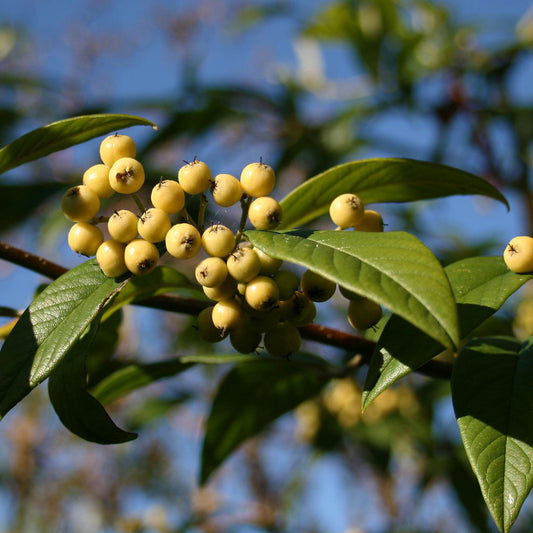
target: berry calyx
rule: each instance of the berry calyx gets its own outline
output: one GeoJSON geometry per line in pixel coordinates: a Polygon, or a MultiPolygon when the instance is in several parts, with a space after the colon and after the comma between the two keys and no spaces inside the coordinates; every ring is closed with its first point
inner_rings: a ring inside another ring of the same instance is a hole
{"type": "Polygon", "coordinates": [[[163,241],[171,227],[171,222],[167,213],[161,209],[155,208],[151,208],[146,210],[138,221],[137,229],[140,236],[144,239],[150,242],[155,243],[163,241]]]}
{"type": "Polygon", "coordinates": [[[122,157],[116,161],[111,167],[109,173],[109,182],[112,189],[122,194],[132,194],[138,191],[144,183],[145,179],[145,172],[143,167],[140,162],[133,158],[129,157],[122,157]]]}
{"type": "Polygon", "coordinates": [[[354,226],[360,222],[364,215],[364,204],[356,194],[346,193],[335,198],[330,204],[329,213],[330,217],[334,224],[343,229],[354,226]]]}

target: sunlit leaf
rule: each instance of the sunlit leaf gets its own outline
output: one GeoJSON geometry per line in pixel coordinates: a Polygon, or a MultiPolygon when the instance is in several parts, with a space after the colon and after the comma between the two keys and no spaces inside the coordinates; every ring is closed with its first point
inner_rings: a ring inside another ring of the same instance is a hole
{"type": "Polygon", "coordinates": [[[437,164],[407,159],[391,158],[381,158],[349,162],[334,167],[308,180],[290,192],[281,202],[283,210],[283,219],[278,229],[291,228],[301,226],[328,212],[331,201],[341,194],[350,192],[358,195],[365,204],[380,202],[407,202],[444,197],[454,195],[484,195],[502,202],[508,207],[507,201],[497,189],[483,179],[461,170],[437,164]]]}
{"type": "Polygon", "coordinates": [[[454,366],[452,381],[452,394],[455,411],[467,455],[478,480],[485,501],[496,523],[502,532],[508,532],[516,519],[523,503],[533,485],[533,400],[533,345],[530,341],[522,345],[514,339],[500,338],[479,338],[471,341],[462,349],[454,366]]]}
{"type": "MultiPolygon", "coordinates": [[[[501,257],[479,257],[462,260],[445,267],[445,271],[449,279],[457,304],[461,339],[466,337],[469,333],[497,311],[512,294],[533,277],[532,275],[520,275],[509,271],[501,257]]],[[[424,364],[444,350],[444,346],[416,327],[398,316],[392,316],[387,323],[381,335],[369,367],[363,395],[363,407],[365,408],[382,392],[396,381],[424,364]]]]}
{"type": "Polygon", "coordinates": [[[450,347],[457,344],[459,337],[455,302],[446,276],[439,262],[428,248],[414,236],[403,232],[374,233],[339,231],[303,231],[284,233],[256,231],[246,231],[246,237],[257,247],[272,256],[304,266],[332,280],[348,289],[378,302],[417,326],[431,337],[450,347]]]}
{"type": "Polygon", "coordinates": [[[74,117],[58,121],[32,131],[15,140],[0,150],[0,174],[33,160],[43,157],[102,135],[136,125],[147,125],[155,127],[154,123],[144,118],[127,115],[113,114],[97,114],[74,117]]]}
{"type": "Polygon", "coordinates": [[[124,285],[125,281],[120,281],[104,276],[95,260],[90,260],[67,272],[45,288],[22,315],[0,350],[0,416],[4,415],[34,387],[46,378],[63,357],[73,346],[87,327],[98,315],[107,303],[124,285]]]}

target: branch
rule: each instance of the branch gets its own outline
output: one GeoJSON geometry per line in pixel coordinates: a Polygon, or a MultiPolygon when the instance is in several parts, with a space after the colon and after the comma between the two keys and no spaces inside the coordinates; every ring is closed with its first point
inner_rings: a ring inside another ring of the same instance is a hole
{"type": "MultiPolygon", "coordinates": [[[[354,352],[360,356],[357,361],[352,363],[351,368],[356,368],[368,364],[376,346],[374,342],[359,336],[347,333],[317,324],[310,324],[306,326],[299,328],[303,338],[308,340],[354,352]]],[[[65,267],[0,241],[0,258],[28,269],[52,279],[56,279],[68,271],[65,267]]],[[[184,314],[198,315],[201,310],[210,305],[210,303],[199,300],[168,295],[160,295],[147,298],[134,304],[140,306],[184,314]]],[[[440,361],[432,360],[415,370],[417,372],[434,378],[445,379],[451,379],[452,364],[440,361]]]]}

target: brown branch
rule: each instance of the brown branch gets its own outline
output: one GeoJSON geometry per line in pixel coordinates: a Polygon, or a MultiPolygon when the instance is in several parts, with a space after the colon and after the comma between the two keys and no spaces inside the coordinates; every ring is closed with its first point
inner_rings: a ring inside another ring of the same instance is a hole
{"type": "MultiPolygon", "coordinates": [[[[372,341],[359,336],[347,333],[317,324],[310,324],[299,329],[303,338],[312,341],[350,351],[359,355],[358,361],[353,361],[349,369],[355,369],[368,363],[374,351],[376,344],[372,341]]],[[[56,279],[68,271],[64,267],[40,257],[0,241],[0,258],[43,275],[51,279],[56,279]]],[[[133,304],[140,306],[177,313],[192,315],[198,315],[200,311],[212,304],[204,301],[168,295],[160,295],[147,298],[133,304]]],[[[445,379],[451,379],[452,364],[440,361],[432,360],[415,370],[417,372],[434,378],[445,379]]]]}

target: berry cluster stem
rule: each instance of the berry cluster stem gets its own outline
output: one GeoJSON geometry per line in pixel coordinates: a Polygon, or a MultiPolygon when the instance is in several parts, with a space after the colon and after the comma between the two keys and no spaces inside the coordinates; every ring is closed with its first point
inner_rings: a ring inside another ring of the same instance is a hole
{"type": "Polygon", "coordinates": [[[244,194],[240,201],[242,211],[238,230],[235,236],[235,246],[237,247],[242,238],[243,233],[245,228],[248,215],[249,208],[252,201],[252,197],[245,195],[244,194]]]}
{"type": "Polygon", "coordinates": [[[198,216],[198,227],[200,234],[203,234],[204,230],[205,216],[208,203],[208,199],[204,193],[202,193],[201,196],[201,201],[198,216]]]}
{"type": "Polygon", "coordinates": [[[141,214],[145,213],[146,209],[142,202],[136,193],[131,194],[131,195],[137,206],[141,214]]]}

